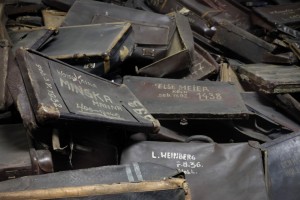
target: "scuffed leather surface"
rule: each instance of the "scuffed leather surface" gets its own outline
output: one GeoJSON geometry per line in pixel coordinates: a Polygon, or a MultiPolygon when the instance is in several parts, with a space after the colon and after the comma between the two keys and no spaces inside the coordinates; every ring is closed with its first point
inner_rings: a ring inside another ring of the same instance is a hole
{"type": "Polygon", "coordinates": [[[257,200],[268,199],[264,179],[261,154],[260,150],[249,146],[248,143],[223,144],[209,143],[191,143],[157,142],[140,142],[130,147],[123,152],[121,159],[121,164],[136,162],[151,162],[167,166],[173,168],[177,168],[185,171],[187,181],[191,189],[192,199],[203,199],[216,200],[220,199],[227,200],[238,199],[242,200],[247,199],[257,200]],[[186,156],[175,160],[171,153],[177,153],[186,154],[186,156]],[[187,154],[195,156],[195,159],[188,159],[187,154]],[[166,153],[166,157],[161,156],[166,153]],[[199,168],[194,166],[198,164],[199,168]],[[191,167],[183,167],[188,165],[191,167]]]}

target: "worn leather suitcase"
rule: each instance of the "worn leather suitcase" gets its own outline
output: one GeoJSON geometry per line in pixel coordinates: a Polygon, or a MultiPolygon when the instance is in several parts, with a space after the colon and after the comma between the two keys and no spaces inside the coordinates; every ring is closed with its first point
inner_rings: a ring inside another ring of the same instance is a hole
{"type": "Polygon", "coordinates": [[[208,200],[221,199],[227,200],[236,199],[258,199],[256,200],[268,199],[267,195],[266,186],[264,182],[263,166],[261,153],[258,142],[241,143],[221,144],[214,143],[210,138],[204,136],[192,136],[186,141],[202,141],[195,143],[191,142],[187,143],[163,142],[151,142],[147,141],[134,144],[123,151],[121,158],[121,164],[136,162],[150,162],[159,164],[178,169],[186,174],[186,178],[191,190],[191,195],[193,199],[210,199],[208,200]]]}
{"type": "MultiPolygon", "coordinates": [[[[130,43],[134,45],[133,51],[130,57],[130,63],[132,68],[137,67],[137,72],[143,75],[161,77],[166,76],[179,71],[188,70],[193,61],[193,55],[194,47],[192,35],[188,22],[184,17],[178,14],[174,14],[170,16],[163,15],[115,5],[92,1],[76,1],[68,13],[62,26],[79,25],[94,23],[121,22],[131,22],[133,30],[126,42],[131,46],[130,43]],[[84,17],[80,17],[76,14],[84,8],[85,12],[84,17]]],[[[129,49],[128,46],[124,45],[129,49]]]]}
{"type": "Polygon", "coordinates": [[[125,76],[123,81],[140,100],[152,115],[159,119],[187,119],[206,119],[210,118],[219,119],[232,119],[247,118],[249,113],[242,100],[240,94],[236,92],[235,88],[232,84],[219,82],[183,80],[171,79],[153,78],[145,77],[125,76]]]}
{"type": "Polygon", "coordinates": [[[50,57],[61,60],[72,65],[80,66],[89,72],[98,75],[102,75],[121,64],[132,52],[132,47],[125,47],[124,41],[127,37],[131,26],[129,23],[113,23],[109,24],[97,24],[78,26],[59,27],[52,39],[37,50],[50,57]],[[123,48],[127,48],[126,52],[122,51],[123,48]]]}
{"type": "Polygon", "coordinates": [[[185,180],[182,175],[177,170],[151,163],[134,163],[129,165],[111,166],[81,170],[66,171],[33,177],[33,176],[24,177],[16,180],[7,181],[0,183],[0,193],[1,199],[75,199],[111,199],[115,200],[120,199],[145,199],[143,200],[160,199],[190,200],[190,192],[185,180]]]}
{"type": "Polygon", "coordinates": [[[187,74],[181,73],[180,79],[181,78],[185,79],[198,80],[204,80],[209,77],[215,75],[219,70],[219,65],[209,53],[199,45],[195,44],[194,60],[192,66],[187,74]]]}
{"type": "Polygon", "coordinates": [[[175,31],[175,22],[171,20],[168,16],[158,14],[129,8],[100,2],[92,1],[85,1],[76,1],[69,11],[64,22],[63,21],[63,26],[67,26],[82,25],[94,23],[123,22],[131,22],[133,29],[133,35],[132,33],[133,40],[136,45],[135,50],[133,57],[138,57],[143,56],[144,59],[156,60],[162,57],[166,52],[167,46],[173,35],[175,31]],[[80,10],[81,13],[84,9],[84,12],[82,16],[78,16],[77,14],[80,10]],[[156,37],[158,35],[161,37],[156,37]]]}
{"type": "Polygon", "coordinates": [[[177,29],[170,43],[169,48],[165,57],[151,64],[141,68],[137,70],[137,74],[145,76],[158,77],[171,77],[178,73],[181,74],[185,72],[190,70],[193,66],[194,62],[194,44],[192,32],[188,22],[187,18],[180,14],[172,13],[175,19],[177,29]]]}
{"type": "Polygon", "coordinates": [[[1,156],[0,165],[0,182],[8,179],[12,179],[24,176],[37,174],[41,174],[53,172],[53,166],[52,159],[50,151],[46,150],[36,150],[32,145],[30,141],[22,124],[13,124],[9,125],[0,125],[0,158],[1,156]]]}
{"type": "Polygon", "coordinates": [[[147,110],[125,85],[121,85],[111,82],[75,68],[57,60],[50,59],[36,52],[19,49],[16,56],[18,63],[25,85],[26,91],[30,101],[31,107],[37,121],[40,125],[52,123],[58,123],[66,121],[75,122],[81,121],[99,123],[105,124],[109,126],[118,125],[119,128],[123,128],[148,132],[157,132],[159,129],[159,122],[152,117],[147,110]]]}
{"type": "Polygon", "coordinates": [[[290,93],[300,92],[300,86],[299,88],[300,81],[299,77],[300,73],[300,68],[294,65],[292,66],[277,65],[263,64],[256,64],[243,65],[238,68],[238,73],[242,81],[256,90],[262,93],[272,94],[275,93],[290,93]]]}
{"type": "Polygon", "coordinates": [[[300,184],[299,180],[300,176],[300,162],[299,158],[300,150],[300,136],[299,131],[291,134],[281,137],[263,144],[262,148],[265,153],[265,164],[267,183],[269,192],[270,200],[277,200],[282,199],[291,200],[295,200],[299,199],[299,192],[300,184]]]}

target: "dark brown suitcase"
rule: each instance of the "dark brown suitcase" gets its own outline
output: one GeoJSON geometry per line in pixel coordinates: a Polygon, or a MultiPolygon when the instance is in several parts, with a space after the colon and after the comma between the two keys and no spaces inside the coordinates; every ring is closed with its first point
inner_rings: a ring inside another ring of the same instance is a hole
{"type": "Polygon", "coordinates": [[[76,123],[81,121],[106,124],[107,126],[119,125],[118,128],[123,128],[148,132],[157,132],[159,129],[159,122],[153,118],[147,110],[125,85],[120,85],[98,77],[73,67],[57,60],[50,59],[36,52],[19,49],[16,56],[18,63],[25,85],[26,91],[28,95],[33,112],[38,123],[42,125],[67,121],[76,123]]]}
{"type": "Polygon", "coordinates": [[[278,5],[271,5],[263,7],[258,7],[253,9],[256,14],[257,14],[265,20],[274,25],[281,24],[288,25],[286,26],[296,27],[296,28],[300,26],[300,11],[299,6],[300,8],[300,3],[292,3],[294,4],[278,5]]]}
{"type": "Polygon", "coordinates": [[[138,73],[149,76],[164,77],[180,71],[187,70],[191,67],[193,60],[193,55],[194,47],[192,35],[188,22],[185,17],[178,14],[172,14],[171,16],[163,15],[115,5],[92,1],[80,1],[76,1],[68,13],[62,26],[90,24],[95,23],[122,22],[131,22],[133,31],[125,42],[127,42],[134,45],[133,51],[129,58],[131,58],[130,63],[132,68],[137,68],[138,73]],[[85,13],[80,18],[77,14],[78,12],[83,10],[84,7],[85,13]]]}
{"type": "Polygon", "coordinates": [[[243,65],[238,68],[238,73],[242,81],[254,89],[260,92],[265,93],[291,93],[300,92],[300,81],[299,77],[300,73],[300,68],[297,66],[287,66],[279,65],[261,64],[256,64],[243,65]]]}
{"type": "Polygon", "coordinates": [[[165,57],[147,66],[137,69],[137,73],[144,76],[159,77],[171,77],[175,74],[181,74],[191,69],[195,61],[194,54],[194,44],[192,32],[188,22],[187,18],[180,14],[172,13],[175,19],[177,29],[170,43],[169,48],[165,57]]]}
{"type": "Polygon", "coordinates": [[[193,65],[192,66],[187,74],[181,73],[181,77],[184,79],[199,80],[204,80],[209,77],[217,73],[219,69],[219,65],[209,53],[199,45],[197,44],[195,44],[195,48],[193,65]]]}
{"type": "Polygon", "coordinates": [[[48,173],[53,172],[53,166],[52,159],[50,151],[46,150],[36,150],[32,145],[22,124],[14,124],[10,125],[0,125],[0,158],[1,156],[0,165],[0,181],[16,178],[29,175],[40,174],[48,173]]]}
{"type": "Polygon", "coordinates": [[[206,119],[210,118],[219,119],[229,119],[244,118],[248,117],[249,112],[245,106],[240,95],[232,84],[219,82],[207,81],[199,81],[185,80],[171,79],[153,78],[143,77],[125,76],[123,81],[140,100],[145,106],[151,114],[159,119],[206,119]]]}
{"type": "Polygon", "coordinates": [[[117,67],[128,57],[132,54],[132,47],[126,46],[124,43],[131,29],[131,23],[106,23],[104,24],[96,24],[76,26],[61,27],[57,29],[55,36],[52,37],[51,40],[39,47],[37,45],[37,50],[50,57],[61,60],[71,65],[82,66],[81,68],[86,70],[91,73],[98,75],[102,75],[117,67]],[[121,53],[124,48],[128,51],[123,53],[121,53]]]}

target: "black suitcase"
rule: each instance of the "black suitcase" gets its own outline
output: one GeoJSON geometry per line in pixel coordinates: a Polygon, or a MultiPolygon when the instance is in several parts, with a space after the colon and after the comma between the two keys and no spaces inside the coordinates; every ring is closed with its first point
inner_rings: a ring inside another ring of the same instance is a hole
{"type": "Polygon", "coordinates": [[[0,183],[0,193],[1,199],[76,199],[111,199],[115,200],[120,199],[129,199],[127,200],[140,199],[146,200],[159,199],[190,200],[190,194],[189,189],[183,177],[177,170],[162,166],[150,163],[134,163],[130,165],[111,166],[81,170],[64,171],[47,175],[33,176],[24,177],[16,180],[7,181],[0,183]]]}
{"type": "Polygon", "coordinates": [[[58,28],[55,35],[47,43],[36,49],[51,58],[58,59],[74,66],[79,66],[89,72],[100,76],[108,72],[112,69],[114,69],[124,61],[132,52],[133,46],[129,46],[124,43],[131,29],[131,23],[108,23],[104,24],[98,24],[75,26],[71,26],[58,28]],[[121,54],[122,51],[125,47],[128,52],[121,54]]]}
{"type": "Polygon", "coordinates": [[[279,65],[261,64],[253,64],[243,65],[238,68],[238,73],[242,81],[251,87],[259,92],[264,93],[270,94],[277,93],[291,93],[300,92],[300,81],[299,77],[300,73],[300,68],[295,65],[289,66],[279,65]]]}
{"type": "Polygon", "coordinates": [[[247,118],[249,113],[242,100],[240,94],[236,92],[235,88],[232,84],[219,82],[169,79],[143,77],[125,76],[123,81],[140,100],[145,106],[151,114],[159,119],[198,119],[206,119],[210,118],[219,119],[228,119],[247,118]]]}
{"type": "Polygon", "coordinates": [[[299,199],[300,191],[299,192],[300,184],[299,180],[300,178],[300,135],[298,131],[297,133],[293,133],[286,136],[281,137],[263,144],[262,148],[265,153],[265,164],[268,189],[269,195],[271,200],[279,200],[283,199],[290,200],[295,200],[299,199]]]}
{"type": "Polygon", "coordinates": [[[76,1],[68,13],[62,26],[90,24],[95,23],[122,22],[131,22],[133,31],[125,42],[135,45],[130,58],[130,67],[134,68],[137,67],[137,72],[143,75],[161,77],[169,75],[180,71],[187,70],[191,67],[193,60],[193,55],[194,47],[192,35],[188,22],[185,17],[178,14],[173,14],[170,16],[153,13],[105,3],[84,0],[86,1],[76,1]],[[83,17],[77,15],[78,12],[84,10],[83,17]]]}
{"type": "Polygon", "coordinates": [[[0,182],[8,179],[12,179],[24,176],[37,174],[41,174],[53,172],[53,168],[52,157],[50,151],[46,150],[37,150],[33,147],[31,142],[27,135],[26,131],[22,124],[13,124],[9,125],[0,125],[0,158],[1,156],[0,165],[0,182]]]}
{"type": "Polygon", "coordinates": [[[132,130],[138,130],[146,132],[155,132],[159,130],[159,122],[152,117],[147,110],[131,92],[125,85],[121,85],[111,82],[75,68],[59,61],[50,59],[36,52],[28,51],[20,49],[17,53],[17,60],[24,80],[26,91],[28,95],[33,112],[37,121],[40,125],[52,123],[57,123],[65,121],[74,122],[83,121],[88,122],[101,123],[112,126],[117,125],[124,128],[132,130]]]}
{"type": "Polygon", "coordinates": [[[203,143],[193,143],[157,142],[149,142],[147,141],[134,144],[123,151],[121,158],[121,164],[136,162],[150,162],[159,164],[178,169],[186,174],[186,178],[191,188],[191,194],[193,199],[207,199],[211,200],[218,199],[230,200],[235,199],[258,199],[256,200],[268,199],[267,195],[266,186],[264,182],[263,165],[261,153],[258,142],[222,144],[216,144],[209,138],[205,136],[191,136],[187,141],[199,140],[203,143]]]}

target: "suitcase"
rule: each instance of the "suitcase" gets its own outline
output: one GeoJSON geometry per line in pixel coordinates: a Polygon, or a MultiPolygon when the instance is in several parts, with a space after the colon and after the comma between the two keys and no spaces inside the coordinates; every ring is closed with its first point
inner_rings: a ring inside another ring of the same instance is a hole
{"type": "Polygon", "coordinates": [[[254,89],[262,93],[271,94],[276,93],[274,94],[281,93],[290,93],[290,92],[294,93],[300,91],[300,86],[299,88],[300,81],[299,77],[300,73],[300,67],[296,66],[270,65],[266,64],[251,64],[247,65],[243,65],[238,68],[238,72],[239,76],[243,82],[250,86],[254,89]]]}
{"type": "Polygon", "coordinates": [[[264,182],[263,167],[261,152],[259,148],[259,144],[255,142],[243,143],[219,144],[215,143],[209,138],[205,136],[193,136],[186,140],[189,141],[198,140],[202,142],[193,143],[157,142],[151,142],[147,141],[134,144],[123,151],[121,158],[121,164],[126,164],[134,162],[150,162],[178,169],[186,174],[186,178],[191,190],[191,195],[192,199],[207,199],[211,200],[218,199],[249,199],[256,200],[268,199],[266,190],[266,186],[264,182]]]}
{"type": "Polygon", "coordinates": [[[219,69],[219,65],[209,53],[199,45],[195,43],[194,60],[192,66],[187,74],[183,74],[183,78],[181,73],[181,77],[184,79],[199,80],[204,80],[209,77],[213,75],[217,74],[217,73],[219,69]]]}
{"type": "Polygon", "coordinates": [[[295,200],[299,199],[299,192],[300,184],[299,180],[300,176],[300,162],[299,158],[300,150],[300,136],[299,131],[291,134],[281,137],[263,144],[262,146],[265,156],[265,166],[266,174],[268,189],[270,200],[277,200],[282,199],[291,200],[295,200]]]}
{"type": "Polygon", "coordinates": [[[124,128],[127,130],[143,131],[152,133],[159,131],[159,122],[152,117],[147,110],[125,85],[121,85],[111,82],[75,68],[57,60],[50,59],[38,53],[29,50],[19,49],[16,56],[18,63],[25,85],[26,91],[30,101],[31,106],[38,124],[42,125],[51,124],[61,124],[67,121],[75,123],[79,122],[96,123],[101,123],[108,126],[118,125],[118,128],[124,128]]]}
{"type": "Polygon", "coordinates": [[[182,175],[177,170],[162,166],[150,163],[135,163],[128,165],[114,166],[110,166],[80,170],[64,171],[45,175],[24,177],[16,180],[7,181],[0,183],[0,193],[1,199],[75,199],[111,199],[115,200],[120,199],[146,199],[144,200],[159,199],[190,200],[190,192],[185,180],[182,175]]]}
{"type": "Polygon", "coordinates": [[[125,76],[122,82],[130,88],[130,89],[145,106],[152,115],[159,119],[170,120],[187,119],[207,119],[211,118],[218,119],[232,119],[247,118],[249,113],[242,100],[240,94],[236,92],[235,88],[232,84],[226,83],[207,81],[199,81],[185,80],[169,79],[142,77],[125,76]]]}
{"type": "Polygon", "coordinates": [[[174,34],[173,38],[171,41],[169,48],[165,57],[151,64],[141,68],[137,69],[137,74],[144,76],[159,77],[169,77],[176,76],[176,74],[181,74],[190,70],[195,62],[194,53],[194,44],[192,32],[188,22],[187,18],[180,14],[173,13],[169,16],[174,16],[176,24],[177,30],[174,34]]]}
{"type": "Polygon", "coordinates": [[[110,24],[97,24],[78,26],[71,26],[58,28],[57,32],[52,39],[36,49],[49,57],[61,60],[69,64],[79,66],[89,72],[100,76],[108,72],[122,63],[132,52],[132,47],[126,47],[124,43],[129,33],[131,27],[129,23],[114,23],[110,24]],[[121,54],[122,48],[126,48],[128,52],[121,54]]]}
{"type": "Polygon", "coordinates": [[[31,175],[48,173],[53,172],[53,166],[52,159],[50,151],[46,150],[36,150],[32,145],[22,124],[13,124],[9,125],[0,125],[0,153],[1,157],[0,164],[0,182],[8,179],[12,179],[24,176],[31,175]]]}
{"type": "Polygon", "coordinates": [[[130,68],[137,68],[138,73],[149,76],[156,76],[160,77],[169,75],[176,72],[187,70],[191,65],[193,61],[193,51],[194,46],[190,28],[186,19],[178,14],[174,14],[171,16],[162,15],[130,8],[98,2],[84,0],[86,1],[76,1],[68,13],[62,26],[78,25],[94,23],[120,22],[124,21],[132,24],[133,33],[129,35],[127,42],[134,45],[134,50],[130,56],[130,68]],[[76,14],[83,9],[85,10],[84,17],[80,17],[76,14]]]}
{"type": "Polygon", "coordinates": [[[300,3],[292,3],[294,4],[278,5],[271,5],[263,7],[258,7],[253,9],[255,13],[261,17],[263,19],[275,26],[280,24],[292,27],[299,28],[300,24],[300,18],[299,13],[300,15],[300,10],[298,9],[300,5],[300,3]]]}

